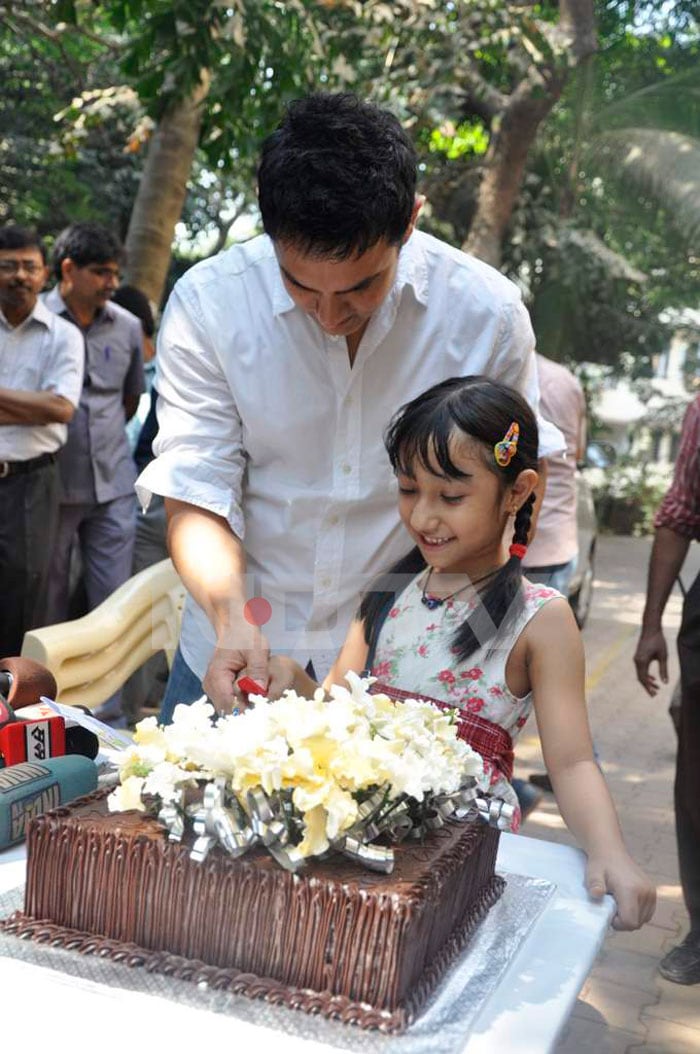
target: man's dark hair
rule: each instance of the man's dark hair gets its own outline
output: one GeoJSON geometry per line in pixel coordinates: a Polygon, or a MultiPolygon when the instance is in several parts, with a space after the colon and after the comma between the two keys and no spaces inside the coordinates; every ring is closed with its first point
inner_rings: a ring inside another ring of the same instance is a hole
{"type": "Polygon", "coordinates": [[[316,93],[291,103],[280,126],[263,143],[258,171],[258,192],[263,228],[273,240],[289,244],[303,252],[341,260],[363,252],[383,239],[394,245],[400,244],[409,224],[415,200],[416,176],[416,156],[411,140],[394,115],[349,93],[316,93]]]}
{"type": "Polygon", "coordinates": [[[155,331],[154,319],[150,303],[146,295],[137,287],[130,285],[122,285],[115,290],[111,300],[123,307],[134,315],[141,321],[143,330],[146,336],[152,338],[155,331]]]}
{"type": "Polygon", "coordinates": [[[47,259],[46,249],[39,235],[35,230],[15,225],[0,227],[0,250],[6,250],[37,249],[40,253],[45,264],[47,259]]]}
{"type": "Polygon", "coordinates": [[[70,258],[77,266],[82,268],[91,264],[101,264],[114,261],[122,264],[125,254],[120,241],[110,231],[98,224],[83,222],[71,224],[58,235],[53,248],[52,261],[55,278],[60,281],[61,277],[61,265],[64,260],[70,258]]]}

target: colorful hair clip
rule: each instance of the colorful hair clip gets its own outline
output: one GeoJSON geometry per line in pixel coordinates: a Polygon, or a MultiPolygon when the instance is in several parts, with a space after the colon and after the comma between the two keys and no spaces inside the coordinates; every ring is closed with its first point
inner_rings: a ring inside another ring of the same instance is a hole
{"type": "Polygon", "coordinates": [[[516,456],[519,437],[519,426],[517,422],[513,421],[510,426],[503,439],[494,445],[494,450],[495,460],[500,467],[504,468],[509,465],[513,457],[516,456]]]}

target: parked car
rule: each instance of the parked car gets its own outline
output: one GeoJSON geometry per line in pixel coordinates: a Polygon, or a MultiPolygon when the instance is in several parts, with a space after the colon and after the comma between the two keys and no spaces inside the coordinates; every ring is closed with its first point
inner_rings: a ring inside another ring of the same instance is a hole
{"type": "Polygon", "coordinates": [[[579,469],[576,474],[577,496],[577,516],[578,558],[577,567],[570,581],[568,598],[579,627],[583,627],[590,613],[595,577],[595,558],[598,529],[595,508],[591,488],[583,472],[579,469]]]}
{"type": "Polygon", "coordinates": [[[568,598],[580,629],[584,626],[590,612],[595,578],[595,560],[598,531],[598,524],[592,489],[584,471],[588,468],[607,468],[616,462],[617,452],[611,443],[599,440],[590,440],[587,446],[585,460],[578,465],[576,476],[577,492],[577,527],[579,556],[576,570],[571,579],[568,598]]]}

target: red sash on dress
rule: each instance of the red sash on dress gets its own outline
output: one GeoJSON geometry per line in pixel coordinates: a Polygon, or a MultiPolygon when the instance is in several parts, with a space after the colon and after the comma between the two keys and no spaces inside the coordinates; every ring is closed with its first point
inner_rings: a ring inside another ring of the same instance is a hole
{"type": "Polygon", "coordinates": [[[457,728],[457,736],[466,742],[479,754],[498,768],[508,781],[512,779],[514,760],[514,754],[511,737],[502,727],[478,715],[460,709],[458,705],[445,702],[421,693],[407,691],[377,681],[368,688],[371,694],[384,694],[397,701],[401,701],[413,698],[428,702],[442,709],[458,709],[457,728]]]}

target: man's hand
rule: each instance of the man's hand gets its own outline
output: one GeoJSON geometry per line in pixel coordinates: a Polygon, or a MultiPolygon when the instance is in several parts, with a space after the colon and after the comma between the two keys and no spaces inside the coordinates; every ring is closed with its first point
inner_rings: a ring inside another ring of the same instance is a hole
{"type": "Polygon", "coordinates": [[[654,697],[660,689],[660,682],[650,673],[650,667],[654,660],[658,662],[660,680],[664,684],[668,684],[667,659],[667,646],[661,628],[653,630],[643,630],[635,652],[634,659],[638,680],[650,696],[654,697]]]}
{"type": "Polygon", "coordinates": [[[247,695],[239,689],[236,683],[242,671],[267,690],[268,680],[269,644],[258,628],[241,621],[240,625],[229,629],[224,638],[219,640],[206,673],[203,683],[204,690],[216,709],[222,713],[231,713],[234,708],[245,709],[247,705],[247,695]]]}

